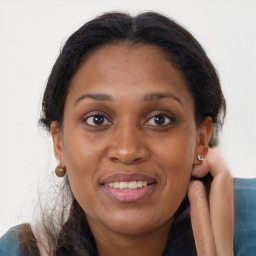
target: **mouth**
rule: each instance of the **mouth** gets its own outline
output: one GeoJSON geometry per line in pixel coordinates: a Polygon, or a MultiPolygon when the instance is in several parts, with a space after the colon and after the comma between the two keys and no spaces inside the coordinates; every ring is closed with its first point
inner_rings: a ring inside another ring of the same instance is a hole
{"type": "Polygon", "coordinates": [[[123,203],[133,203],[141,200],[147,196],[152,193],[157,183],[155,179],[146,175],[133,173],[133,174],[122,173],[118,173],[111,176],[107,178],[102,182],[101,181],[101,186],[104,192],[112,199],[118,202],[123,203]]]}
{"type": "Polygon", "coordinates": [[[147,181],[133,181],[127,182],[121,181],[123,182],[116,181],[111,183],[109,183],[105,185],[116,189],[127,190],[132,190],[148,186],[147,181]]]}

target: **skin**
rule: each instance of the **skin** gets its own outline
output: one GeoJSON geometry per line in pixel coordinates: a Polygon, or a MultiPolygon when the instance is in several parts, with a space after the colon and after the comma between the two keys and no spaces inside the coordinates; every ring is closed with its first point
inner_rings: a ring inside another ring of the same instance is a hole
{"type": "Polygon", "coordinates": [[[117,44],[100,48],[88,56],[75,75],[72,81],[70,90],[65,103],[63,125],[52,122],[51,129],[56,157],[67,170],[71,188],[75,197],[85,212],[90,227],[95,238],[99,255],[131,255],[161,255],[165,247],[168,231],[171,225],[174,214],[183,200],[188,189],[193,165],[202,164],[197,158],[198,153],[205,157],[208,150],[208,143],[212,130],[212,123],[210,118],[206,118],[202,125],[196,126],[194,118],[194,104],[193,99],[188,89],[183,73],[173,66],[163,51],[155,46],[145,45],[130,46],[122,44],[117,44]],[[121,203],[114,200],[105,193],[101,186],[102,180],[115,173],[140,173],[148,175],[156,180],[156,184],[150,194],[142,199],[132,203],[121,203]],[[100,125],[95,123],[94,115],[100,115],[104,122],[100,125]],[[159,116],[164,122],[160,124],[155,121],[159,116]],[[157,98],[155,93],[165,95],[157,98]],[[95,98],[95,94],[102,95],[95,98]]]}
{"type": "Polygon", "coordinates": [[[193,231],[197,248],[198,256],[230,256],[234,255],[233,250],[234,218],[234,205],[233,182],[233,178],[230,173],[226,164],[221,155],[220,151],[217,147],[216,149],[210,149],[205,160],[202,164],[194,167],[191,174],[195,177],[201,178],[210,172],[213,178],[213,181],[211,185],[210,194],[209,198],[206,197],[205,189],[201,181],[192,181],[189,185],[188,192],[191,208],[191,218],[193,231]]]}

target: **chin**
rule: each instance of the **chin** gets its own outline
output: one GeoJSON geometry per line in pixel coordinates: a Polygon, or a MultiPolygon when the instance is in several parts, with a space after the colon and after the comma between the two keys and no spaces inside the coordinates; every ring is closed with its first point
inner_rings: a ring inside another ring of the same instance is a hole
{"type": "Polygon", "coordinates": [[[169,216],[165,219],[161,216],[156,217],[156,214],[151,214],[153,215],[149,216],[148,212],[144,211],[144,214],[137,212],[138,213],[128,214],[127,212],[124,214],[117,214],[109,216],[109,219],[105,219],[104,221],[107,228],[113,232],[124,235],[142,235],[163,227],[164,226],[168,225],[168,230],[170,226],[172,221],[172,217],[169,217],[169,216]]]}

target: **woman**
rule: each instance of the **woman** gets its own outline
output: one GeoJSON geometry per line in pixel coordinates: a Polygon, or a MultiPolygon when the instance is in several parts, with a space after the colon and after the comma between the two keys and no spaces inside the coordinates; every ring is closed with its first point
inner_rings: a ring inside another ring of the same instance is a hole
{"type": "Polygon", "coordinates": [[[64,199],[59,215],[43,213],[42,223],[31,230],[29,225],[20,226],[10,233],[14,238],[14,245],[18,232],[17,256],[21,251],[26,255],[55,255],[221,255],[233,255],[233,180],[217,152],[208,148],[209,143],[214,146],[225,112],[225,102],[216,71],[202,48],[192,35],[170,19],[157,13],[145,13],[134,17],[121,13],[107,13],[85,24],[68,39],[51,72],[43,98],[43,116],[40,123],[52,134],[55,155],[60,164],[56,169],[56,175],[64,178],[64,188],[60,194],[64,199]]]}

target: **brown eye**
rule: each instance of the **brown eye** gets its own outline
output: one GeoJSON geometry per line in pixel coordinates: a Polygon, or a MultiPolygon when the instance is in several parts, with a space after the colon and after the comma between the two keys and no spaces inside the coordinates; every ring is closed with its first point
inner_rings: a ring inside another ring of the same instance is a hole
{"type": "Polygon", "coordinates": [[[93,115],[85,119],[85,122],[90,125],[95,126],[105,125],[109,125],[111,124],[105,116],[101,115],[93,115]]]}
{"type": "Polygon", "coordinates": [[[158,126],[167,125],[171,123],[172,123],[173,119],[168,116],[161,114],[157,115],[156,115],[152,117],[148,122],[147,120],[147,124],[148,124],[152,126],[158,126]]]}

